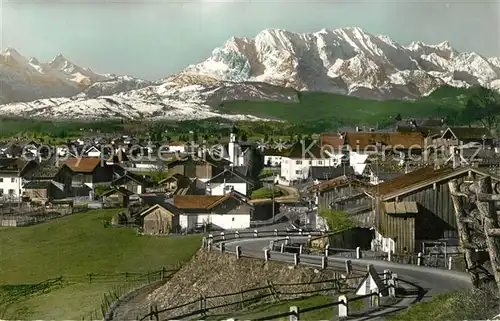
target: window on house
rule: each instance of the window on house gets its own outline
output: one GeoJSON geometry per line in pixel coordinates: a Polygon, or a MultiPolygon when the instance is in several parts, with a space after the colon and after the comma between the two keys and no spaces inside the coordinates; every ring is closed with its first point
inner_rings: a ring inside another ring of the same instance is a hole
{"type": "Polygon", "coordinates": [[[323,165],[323,161],[321,160],[319,160],[318,163],[318,165],[323,165]]]}
{"type": "Polygon", "coordinates": [[[3,189],[0,189],[0,197],[3,196],[3,191],[4,193],[3,189]]]}
{"type": "Polygon", "coordinates": [[[14,189],[9,189],[8,192],[8,194],[12,196],[13,194],[14,196],[14,189]]]}
{"type": "Polygon", "coordinates": [[[302,171],[301,170],[297,170],[296,169],[295,174],[302,174],[302,171]]]}
{"type": "Polygon", "coordinates": [[[3,178],[0,178],[0,183],[4,182],[3,181],[3,178]]]}
{"type": "Polygon", "coordinates": [[[302,164],[302,160],[296,160],[296,164],[298,165],[302,164]]]}
{"type": "Polygon", "coordinates": [[[235,217],[232,217],[232,222],[236,221],[235,220],[235,217]]]}
{"type": "Polygon", "coordinates": [[[16,178],[11,178],[11,183],[15,183],[16,182],[16,178]]]}

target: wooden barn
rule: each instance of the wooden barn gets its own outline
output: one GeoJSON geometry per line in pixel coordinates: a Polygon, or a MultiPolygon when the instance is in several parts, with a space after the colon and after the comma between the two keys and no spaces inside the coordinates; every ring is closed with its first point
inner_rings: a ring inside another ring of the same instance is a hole
{"type": "MultiPolygon", "coordinates": [[[[374,247],[382,251],[387,251],[415,253],[420,251],[420,241],[444,239],[454,239],[458,238],[455,213],[448,185],[451,180],[457,179],[459,183],[466,182],[471,182],[478,178],[490,175],[471,167],[463,167],[455,169],[448,167],[436,169],[432,167],[425,167],[372,187],[367,192],[374,200],[375,225],[376,233],[374,247]]],[[[495,183],[499,182],[499,178],[491,177],[495,183]]]]}
{"type": "Polygon", "coordinates": [[[130,196],[134,194],[134,193],[122,187],[114,188],[105,192],[101,195],[102,199],[103,208],[125,208],[129,206],[130,202],[130,196]]]}
{"type": "Polygon", "coordinates": [[[357,223],[361,227],[372,227],[374,223],[373,201],[371,197],[364,192],[372,186],[367,183],[350,176],[342,176],[320,183],[309,188],[308,192],[314,195],[316,203],[320,211],[324,209],[334,209],[340,211],[344,211],[348,213],[352,216],[353,221],[357,223]]]}
{"type": "Polygon", "coordinates": [[[157,204],[144,210],[138,214],[139,218],[143,223],[143,229],[145,234],[154,235],[164,235],[172,233],[175,229],[178,224],[179,210],[169,204],[157,204]]]}

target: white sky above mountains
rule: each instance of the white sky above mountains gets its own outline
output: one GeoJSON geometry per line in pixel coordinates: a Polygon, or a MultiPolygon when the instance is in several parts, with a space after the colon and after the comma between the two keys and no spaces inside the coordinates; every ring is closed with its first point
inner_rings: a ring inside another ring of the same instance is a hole
{"type": "Polygon", "coordinates": [[[97,72],[108,72],[131,75],[148,79],[158,79],[181,70],[188,65],[203,61],[210,56],[213,49],[221,45],[232,36],[242,36],[253,37],[260,31],[267,28],[281,28],[296,32],[314,32],[324,28],[330,29],[353,26],[360,27],[373,34],[386,34],[403,45],[418,40],[428,43],[437,43],[447,40],[459,51],[475,51],[486,56],[500,56],[500,0],[488,1],[433,1],[417,0],[369,1],[341,0],[337,1],[251,0],[242,1],[180,0],[175,1],[159,0],[110,1],[98,0],[69,0],[65,1],[43,0],[2,0],[0,46],[4,49],[10,45],[28,58],[34,56],[41,61],[51,60],[58,52],[82,67],[89,67],[97,72]]]}

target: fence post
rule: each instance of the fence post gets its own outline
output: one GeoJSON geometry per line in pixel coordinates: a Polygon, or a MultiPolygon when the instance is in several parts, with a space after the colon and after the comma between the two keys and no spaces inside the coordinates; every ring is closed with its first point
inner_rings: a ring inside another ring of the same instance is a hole
{"type": "Polygon", "coordinates": [[[396,291],[395,280],[391,278],[391,279],[387,280],[389,281],[389,287],[388,292],[389,290],[389,296],[394,298],[395,296],[396,291]]]}
{"type": "Polygon", "coordinates": [[[343,318],[348,316],[348,300],[347,296],[343,295],[340,295],[337,300],[342,302],[338,304],[338,316],[339,318],[343,318]]]}
{"type": "Polygon", "coordinates": [[[390,262],[392,262],[392,252],[390,249],[388,252],[387,260],[390,262]]]}
{"type": "Polygon", "coordinates": [[[351,260],[346,260],[345,263],[346,273],[348,276],[351,275],[352,271],[352,264],[351,260]]]}
{"type": "Polygon", "coordinates": [[[299,245],[299,254],[301,255],[303,251],[303,245],[301,245],[303,244],[299,245]]]}
{"type": "Polygon", "coordinates": [[[162,280],[165,279],[166,275],[166,267],[162,267],[162,272],[161,276],[162,280]]]}
{"type": "Polygon", "coordinates": [[[271,240],[269,246],[269,248],[272,252],[274,249],[274,240],[271,240]]]}
{"type": "Polygon", "coordinates": [[[154,316],[156,321],[159,321],[159,317],[158,308],[156,304],[155,303],[154,312],[154,316]]]}
{"type": "Polygon", "coordinates": [[[265,261],[269,261],[270,257],[270,253],[269,249],[265,249],[264,252],[265,261]]]}
{"type": "Polygon", "coordinates": [[[326,257],[324,256],[322,257],[321,258],[321,268],[324,269],[328,266],[328,261],[326,257]]]}
{"type": "Polygon", "coordinates": [[[125,272],[125,281],[128,282],[128,272],[125,272]]]}
{"type": "Polygon", "coordinates": [[[276,229],[274,229],[274,236],[277,237],[278,235],[278,230],[276,229]]]}
{"type": "Polygon", "coordinates": [[[239,231],[235,231],[235,238],[239,238],[240,234],[239,236],[239,231]]]}
{"type": "Polygon", "coordinates": [[[399,283],[397,274],[396,273],[392,273],[392,279],[394,282],[394,287],[397,288],[399,287],[399,283]]]}
{"type": "Polygon", "coordinates": [[[208,238],[204,237],[202,239],[202,248],[206,248],[207,244],[207,239],[208,238]]]}
{"type": "Polygon", "coordinates": [[[420,266],[422,265],[422,254],[423,253],[419,252],[417,258],[417,265],[420,266]]]}
{"type": "Polygon", "coordinates": [[[285,244],[283,242],[281,245],[280,252],[283,253],[284,253],[284,248],[285,244]]]}
{"type": "Polygon", "coordinates": [[[299,263],[300,259],[298,253],[294,253],[294,264],[296,267],[299,263]]]}
{"type": "Polygon", "coordinates": [[[258,231],[256,230],[254,230],[254,237],[258,237],[258,231]]]}
{"type": "Polygon", "coordinates": [[[388,282],[391,277],[391,273],[390,270],[384,270],[384,278],[383,280],[385,285],[387,285],[390,283],[388,282]]]}
{"type": "Polygon", "coordinates": [[[361,251],[360,247],[356,247],[356,257],[357,259],[361,259],[362,254],[361,251]]]}
{"type": "Polygon", "coordinates": [[[312,236],[309,232],[308,237],[308,243],[312,238],[312,236]]]}
{"type": "Polygon", "coordinates": [[[241,248],[240,246],[236,246],[236,255],[237,259],[240,259],[241,255],[241,248]]]}
{"type": "Polygon", "coordinates": [[[453,258],[454,257],[450,256],[448,258],[448,269],[451,270],[452,270],[453,258]]]}
{"type": "Polygon", "coordinates": [[[289,311],[292,313],[294,313],[289,316],[289,321],[298,321],[300,320],[299,313],[299,307],[295,306],[291,306],[289,311]]]}
{"type": "Polygon", "coordinates": [[[92,273],[89,273],[89,283],[92,283],[92,273]]]}
{"type": "Polygon", "coordinates": [[[372,289],[371,294],[372,292],[372,296],[370,298],[371,307],[378,308],[379,306],[379,294],[377,289],[372,289]]]}
{"type": "Polygon", "coordinates": [[[288,245],[290,240],[290,236],[287,235],[285,239],[285,244],[288,245]]]}
{"type": "Polygon", "coordinates": [[[210,238],[208,241],[208,247],[207,245],[208,251],[210,251],[212,250],[212,243],[213,239],[210,238]]]}
{"type": "Polygon", "coordinates": [[[302,235],[302,229],[299,229],[299,235],[302,235]]]}
{"type": "Polygon", "coordinates": [[[152,283],[151,282],[151,278],[150,273],[148,270],[147,276],[148,280],[148,284],[152,283]]]}
{"type": "Polygon", "coordinates": [[[329,256],[329,245],[328,243],[325,247],[325,256],[329,256]]]}
{"type": "Polygon", "coordinates": [[[224,253],[225,251],[225,243],[223,242],[221,243],[220,244],[220,253],[224,253]]]}
{"type": "Polygon", "coordinates": [[[153,306],[150,306],[150,309],[149,320],[153,320],[153,316],[154,312],[153,310],[153,306]]]}
{"type": "Polygon", "coordinates": [[[220,232],[221,239],[224,240],[225,240],[225,233],[224,232],[220,232]]]}

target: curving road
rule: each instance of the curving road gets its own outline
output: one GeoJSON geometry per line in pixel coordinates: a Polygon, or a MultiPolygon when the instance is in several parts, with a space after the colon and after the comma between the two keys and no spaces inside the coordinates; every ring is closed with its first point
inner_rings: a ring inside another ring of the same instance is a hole
{"type": "MultiPolygon", "coordinates": [[[[395,307],[369,314],[356,320],[370,320],[381,319],[382,316],[406,308],[412,304],[429,299],[437,294],[469,288],[472,286],[469,275],[466,273],[422,266],[408,265],[385,261],[365,259],[351,259],[353,270],[363,272],[367,271],[367,265],[371,264],[381,273],[385,270],[389,270],[393,273],[397,274],[400,281],[400,285],[407,290],[412,290],[413,294],[408,293],[402,301],[395,307]]],[[[275,240],[284,237],[253,237],[233,239],[228,235],[224,241],[226,251],[235,253],[236,246],[240,246],[242,256],[264,259],[264,250],[268,247],[271,240],[275,240]]],[[[304,264],[319,267],[321,266],[321,256],[315,255],[300,255],[300,264],[304,264]]],[[[287,253],[271,252],[269,259],[293,264],[293,254],[287,253]]],[[[328,267],[333,267],[344,270],[346,258],[328,256],[328,267]]],[[[290,236],[290,243],[302,243],[307,240],[307,236],[290,236]]],[[[214,246],[219,247],[220,237],[214,236],[214,246]]],[[[273,232],[262,232],[261,230],[260,234],[271,234],[273,232]]]]}

